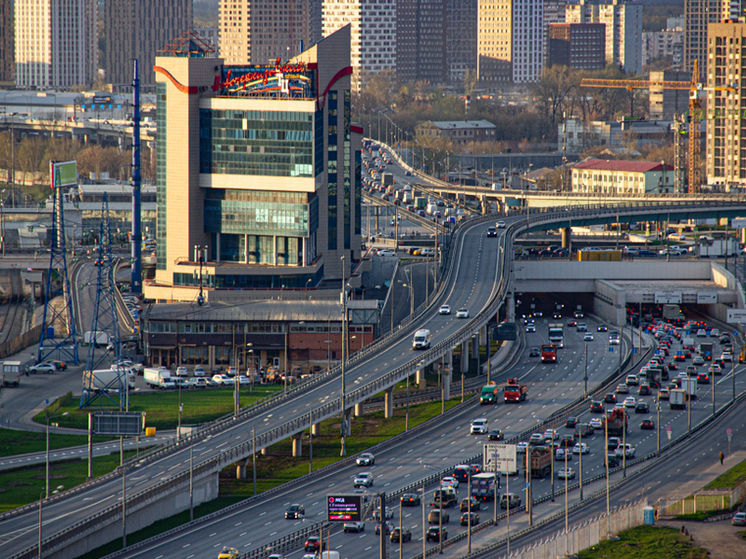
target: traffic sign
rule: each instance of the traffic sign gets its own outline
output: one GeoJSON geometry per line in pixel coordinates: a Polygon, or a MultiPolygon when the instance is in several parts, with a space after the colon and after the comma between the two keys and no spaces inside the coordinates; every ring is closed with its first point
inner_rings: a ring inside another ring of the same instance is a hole
{"type": "Polygon", "coordinates": [[[516,444],[490,443],[485,443],[483,446],[483,470],[486,472],[512,472],[517,471],[516,444]]]}
{"type": "Polygon", "coordinates": [[[672,432],[672,428],[669,424],[667,427],[666,425],[666,435],[668,440],[671,440],[672,432]]]}
{"type": "Polygon", "coordinates": [[[613,346],[609,346],[609,352],[614,352],[614,350],[613,346]]]}
{"type": "Polygon", "coordinates": [[[731,428],[727,428],[726,432],[728,436],[729,435],[732,435],[732,430],[731,428]]]}
{"type": "Polygon", "coordinates": [[[727,309],[726,323],[739,323],[743,324],[746,323],[746,309],[727,309]]]}
{"type": "Polygon", "coordinates": [[[638,350],[637,348],[632,348],[632,353],[635,354],[639,351],[638,350]]]}
{"type": "Polygon", "coordinates": [[[666,427],[666,431],[670,432],[672,431],[672,427],[673,426],[669,425],[667,426],[666,427]]]}

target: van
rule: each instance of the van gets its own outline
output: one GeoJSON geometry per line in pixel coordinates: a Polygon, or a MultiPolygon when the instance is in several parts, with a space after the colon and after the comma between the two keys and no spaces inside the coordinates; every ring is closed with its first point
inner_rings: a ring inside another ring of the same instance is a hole
{"type": "Polygon", "coordinates": [[[461,464],[454,468],[453,476],[460,482],[466,482],[468,479],[468,477],[472,471],[471,467],[469,465],[461,464]]]}
{"type": "Polygon", "coordinates": [[[421,329],[416,331],[414,335],[412,347],[414,350],[425,349],[429,349],[431,342],[431,332],[427,329],[421,329]]]}
{"type": "Polygon", "coordinates": [[[428,517],[428,523],[433,524],[448,523],[449,519],[449,513],[440,509],[434,509],[429,512],[428,517]]]}
{"type": "Polygon", "coordinates": [[[522,502],[521,497],[515,494],[511,493],[507,493],[500,496],[500,507],[503,509],[507,509],[509,503],[510,509],[520,507],[522,502]]]}

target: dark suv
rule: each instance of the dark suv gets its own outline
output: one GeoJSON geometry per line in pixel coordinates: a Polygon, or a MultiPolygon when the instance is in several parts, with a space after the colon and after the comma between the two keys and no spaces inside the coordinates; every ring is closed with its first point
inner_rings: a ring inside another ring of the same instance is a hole
{"type": "Polygon", "coordinates": [[[604,407],[602,402],[600,401],[592,401],[590,405],[590,412],[593,413],[604,413],[604,407]]]}

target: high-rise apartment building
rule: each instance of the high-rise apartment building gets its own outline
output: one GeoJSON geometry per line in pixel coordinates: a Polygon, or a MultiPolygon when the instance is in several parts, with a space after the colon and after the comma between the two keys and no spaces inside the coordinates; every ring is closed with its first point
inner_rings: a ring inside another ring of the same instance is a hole
{"type": "Polygon", "coordinates": [[[0,0],[0,21],[8,23],[4,25],[0,25],[0,85],[10,86],[14,85],[14,25],[10,24],[14,20],[13,11],[13,0],[0,0]]]}
{"type": "Polygon", "coordinates": [[[672,68],[679,71],[682,67],[683,57],[684,31],[675,29],[667,29],[662,31],[652,32],[643,32],[642,51],[642,65],[644,66],[654,61],[663,57],[671,57],[672,61],[672,68]]]}
{"type": "Polygon", "coordinates": [[[549,26],[553,23],[565,23],[566,15],[566,10],[567,0],[545,0],[544,5],[544,46],[543,55],[546,66],[549,66],[549,26]]]}
{"type": "MultiPolygon", "coordinates": [[[[250,297],[240,289],[273,289],[315,287],[328,280],[337,290],[343,277],[348,280],[361,252],[361,218],[360,149],[363,130],[352,123],[350,32],[349,24],[281,65],[229,65],[219,58],[207,58],[197,50],[186,51],[175,42],[156,59],[157,133],[157,231],[158,247],[155,280],[144,285],[145,295],[163,301],[196,300],[201,284],[208,292],[206,300],[240,301],[250,297]]],[[[185,48],[191,44],[188,38],[181,41],[185,48]]]]}
{"type": "Polygon", "coordinates": [[[477,25],[479,0],[448,0],[446,8],[446,49],[447,77],[450,82],[462,82],[467,70],[475,72],[477,61],[477,25]]]}
{"type": "Polygon", "coordinates": [[[324,0],[322,7],[322,33],[324,37],[349,24],[351,28],[351,64],[353,69],[352,88],[359,91],[367,73],[376,73],[386,69],[396,70],[397,62],[397,0],[324,0]]]}
{"type": "Polygon", "coordinates": [[[566,8],[566,23],[602,23],[606,25],[606,62],[622,68],[625,72],[638,74],[642,73],[642,4],[630,2],[623,0],[581,0],[576,4],[568,4],[566,8]]]}
{"type": "Polygon", "coordinates": [[[717,23],[743,15],[741,11],[740,0],[684,0],[684,29],[685,33],[684,46],[684,58],[683,65],[685,71],[692,73],[695,59],[698,63],[701,79],[705,79],[707,72],[707,64],[708,24],[717,23]]]}
{"type": "Polygon", "coordinates": [[[278,59],[285,61],[310,45],[312,29],[311,18],[311,8],[309,0],[219,0],[220,56],[229,64],[268,64],[278,59]]]}
{"type": "Polygon", "coordinates": [[[139,60],[140,85],[147,90],[152,90],[155,85],[155,78],[153,67],[157,51],[163,48],[170,40],[184,32],[192,26],[192,0],[106,0],[104,11],[104,23],[106,39],[106,81],[117,88],[131,84],[133,77],[133,59],[139,60]]]}
{"type": "MultiPolygon", "coordinates": [[[[79,84],[87,85],[92,82],[98,67],[96,22],[97,18],[97,0],[15,0],[14,9],[15,42],[14,49],[16,85],[20,88],[35,88],[39,89],[58,88],[65,89],[79,84]]],[[[3,24],[8,26],[9,20],[4,20],[3,24]]]]}
{"type": "Polygon", "coordinates": [[[396,4],[396,69],[397,77],[404,82],[426,80],[436,84],[443,84],[447,79],[447,0],[398,0],[396,4]]]}
{"type": "MultiPolygon", "coordinates": [[[[688,110],[689,100],[689,89],[671,89],[652,85],[649,89],[649,118],[651,121],[666,120],[673,120],[675,114],[683,114],[688,110]]],[[[691,74],[686,72],[671,70],[665,71],[651,71],[649,77],[650,81],[657,82],[667,81],[670,82],[689,82],[691,78],[691,74]]]]}
{"type": "Polygon", "coordinates": [[[726,190],[736,187],[743,188],[746,183],[746,118],[741,101],[746,98],[746,88],[741,78],[746,68],[746,23],[729,22],[727,23],[709,23],[707,31],[707,84],[706,123],[706,166],[707,184],[716,185],[726,190]],[[735,87],[735,91],[725,89],[735,87]]]}
{"type": "Polygon", "coordinates": [[[477,68],[480,81],[484,83],[497,82],[528,83],[540,79],[543,66],[544,32],[543,7],[543,0],[480,0],[478,11],[478,36],[477,41],[478,59],[477,68]]]}
{"type": "Polygon", "coordinates": [[[574,69],[593,70],[603,69],[605,65],[605,35],[606,25],[598,23],[552,23],[549,27],[549,59],[546,66],[561,65],[574,69]]]}

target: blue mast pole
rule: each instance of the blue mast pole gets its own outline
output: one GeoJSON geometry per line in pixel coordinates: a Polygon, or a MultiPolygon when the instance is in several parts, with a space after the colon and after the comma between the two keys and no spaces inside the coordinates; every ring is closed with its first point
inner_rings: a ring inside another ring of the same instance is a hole
{"type": "Polygon", "coordinates": [[[136,294],[142,293],[142,278],[141,247],[142,243],[141,222],[141,165],[140,142],[140,90],[138,68],[138,60],[134,58],[133,97],[133,132],[132,155],[132,232],[131,241],[132,245],[131,284],[131,293],[136,294]]]}

